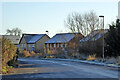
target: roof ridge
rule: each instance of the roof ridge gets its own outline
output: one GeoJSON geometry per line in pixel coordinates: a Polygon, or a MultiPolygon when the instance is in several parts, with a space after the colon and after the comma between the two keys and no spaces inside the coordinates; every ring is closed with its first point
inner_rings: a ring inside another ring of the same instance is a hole
{"type": "Polygon", "coordinates": [[[0,35],[1,36],[20,36],[18,35],[0,35]]]}
{"type": "MultiPolygon", "coordinates": [[[[55,35],[60,34],[76,34],[76,33],[58,33],[55,35]]],[[[81,34],[82,33],[78,33],[77,34],[81,34]]]]}
{"type": "Polygon", "coordinates": [[[46,35],[44,34],[22,34],[25,35],[46,35]]]}
{"type": "Polygon", "coordinates": [[[75,35],[73,35],[75,33],[60,33],[62,34],[57,34],[52,37],[52,38],[45,42],[46,43],[65,43],[69,41],[74,38],[75,35]],[[68,35],[71,34],[72,34],[72,35],[68,35]],[[67,34],[67,35],[66,36],[66,34],[67,34]],[[63,37],[64,36],[66,37],[63,37]]]}

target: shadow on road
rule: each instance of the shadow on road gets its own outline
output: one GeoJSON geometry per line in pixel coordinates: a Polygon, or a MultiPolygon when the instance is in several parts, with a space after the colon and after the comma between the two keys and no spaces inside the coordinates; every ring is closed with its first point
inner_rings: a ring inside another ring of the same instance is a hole
{"type": "MultiPolygon", "coordinates": [[[[2,80],[120,80],[115,78],[44,78],[45,77],[37,78],[37,77],[34,77],[35,75],[38,75],[38,74],[41,75],[41,74],[51,74],[51,73],[28,73],[28,74],[15,74],[15,75],[4,75],[4,76],[2,76],[2,80]],[[25,78],[24,76],[26,76],[25,78]],[[31,76],[31,77],[28,77],[31,76]],[[32,77],[33,76],[33,77],[32,77]]],[[[55,72],[54,74],[56,74],[55,72]]],[[[53,74],[53,73],[52,73],[53,74]]]]}

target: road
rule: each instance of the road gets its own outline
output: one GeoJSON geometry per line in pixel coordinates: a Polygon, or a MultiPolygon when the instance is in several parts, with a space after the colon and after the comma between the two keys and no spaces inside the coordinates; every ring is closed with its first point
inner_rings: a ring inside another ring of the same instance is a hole
{"type": "Polygon", "coordinates": [[[31,80],[29,79],[34,80],[38,80],[36,79],[41,80],[46,79],[50,80],[48,79],[58,78],[60,79],[65,78],[63,79],[67,80],[67,78],[72,79],[72,78],[77,79],[82,79],[86,80],[86,79],[90,80],[92,79],[97,80],[101,79],[106,80],[119,80],[117,79],[118,77],[118,73],[119,75],[118,69],[104,66],[93,65],[84,63],[68,61],[53,59],[39,59],[25,58],[27,59],[23,58],[25,59],[19,59],[20,62],[19,67],[20,68],[16,68],[16,71],[15,69],[14,73],[7,75],[3,75],[2,80],[31,80]]]}

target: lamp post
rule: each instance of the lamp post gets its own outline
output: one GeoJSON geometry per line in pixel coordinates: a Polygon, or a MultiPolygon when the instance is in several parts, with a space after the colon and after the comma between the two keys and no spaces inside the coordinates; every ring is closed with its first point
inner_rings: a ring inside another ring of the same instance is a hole
{"type": "Polygon", "coordinates": [[[47,29],[46,31],[47,35],[49,35],[49,31],[47,29]]]}
{"type": "Polygon", "coordinates": [[[104,16],[100,15],[102,16],[98,16],[102,18],[103,18],[103,52],[102,50],[103,54],[102,53],[103,61],[104,63],[104,16]]]}
{"type": "MultiPolygon", "coordinates": [[[[48,50],[47,52],[48,48],[48,44],[47,43],[45,49],[46,47],[46,56],[47,58],[48,50]]],[[[48,34],[46,35],[49,35],[49,31],[48,30],[44,31],[48,34]]]]}

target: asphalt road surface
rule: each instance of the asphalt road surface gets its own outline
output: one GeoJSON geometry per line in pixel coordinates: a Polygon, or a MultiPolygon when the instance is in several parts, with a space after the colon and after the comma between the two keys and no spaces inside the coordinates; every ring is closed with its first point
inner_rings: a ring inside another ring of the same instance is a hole
{"type": "Polygon", "coordinates": [[[14,70],[14,73],[8,75],[4,75],[2,76],[2,80],[42,80],[46,79],[48,80],[52,79],[59,80],[57,79],[68,80],[66,79],[73,80],[73,79],[80,80],[119,80],[118,78],[119,72],[117,68],[108,67],[104,66],[93,65],[84,63],[68,61],[53,59],[36,59],[28,58],[26,59],[19,59],[20,63],[19,64],[19,68],[16,68],[15,72],[14,70]]]}

